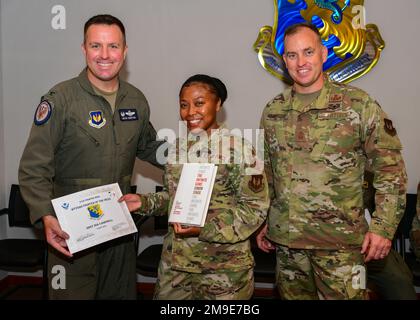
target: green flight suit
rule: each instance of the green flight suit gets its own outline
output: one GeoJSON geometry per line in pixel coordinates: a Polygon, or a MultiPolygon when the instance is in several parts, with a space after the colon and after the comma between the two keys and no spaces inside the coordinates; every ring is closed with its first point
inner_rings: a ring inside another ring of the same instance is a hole
{"type": "Polygon", "coordinates": [[[420,182],[419,182],[417,190],[417,199],[416,210],[416,214],[413,219],[412,224],[412,228],[410,232],[410,241],[411,247],[415,255],[418,262],[420,262],[420,182]]]}
{"type": "MultiPolygon", "coordinates": [[[[54,86],[42,99],[37,109],[29,137],[20,162],[19,173],[19,182],[23,196],[30,210],[32,223],[38,225],[43,215],[54,215],[51,199],[93,187],[118,182],[123,194],[130,192],[130,182],[136,156],[157,166],[161,166],[156,160],[156,149],[163,143],[156,140],[156,133],[149,121],[150,110],[144,95],[132,85],[120,80],[114,114],[107,100],[95,93],[87,77],[86,69],[77,77],[54,86]]],[[[123,299],[136,297],[135,252],[132,237],[124,237],[74,255],[74,259],[66,259],[54,250],[50,249],[49,260],[50,299],[123,299]],[[66,289],[55,289],[51,287],[51,268],[55,265],[65,266],[66,276],[66,289]]]]}
{"type": "MultiPolygon", "coordinates": [[[[408,266],[398,252],[391,248],[390,252],[384,259],[371,261],[366,264],[367,270],[367,286],[373,289],[378,294],[381,299],[390,300],[416,300],[417,298],[413,283],[413,276],[408,266]]],[[[363,197],[364,207],[369,211],[370,215],[373,215],[375,211],[375,189],[373,186],[374,174],[369,171],[365,171],[363,189],[363,197]]]]}

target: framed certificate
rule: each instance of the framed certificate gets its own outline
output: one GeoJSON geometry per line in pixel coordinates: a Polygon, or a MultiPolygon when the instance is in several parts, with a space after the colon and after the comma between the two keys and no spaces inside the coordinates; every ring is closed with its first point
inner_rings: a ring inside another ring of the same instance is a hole
{"type": "Polygon", "coordinates": [[[118,199],[123,195],[118,184],[115,183],[94,188],[89,189],[51,200],[52,204],[61,227],[70,237],[67,241],[68,249],[72,254],[99,244],[119,237],[137,232],[137,229],[125,202],[118,203],[118,199]]]}
{"type": "Polygon", "coordinates": [[[169,222],[174,222],[192,226],[203,227],[205,222],[209,205],[214,184],[217,171],[217,165],[210,163],[184,163],[175,196],[169,216],[169,222]]]}

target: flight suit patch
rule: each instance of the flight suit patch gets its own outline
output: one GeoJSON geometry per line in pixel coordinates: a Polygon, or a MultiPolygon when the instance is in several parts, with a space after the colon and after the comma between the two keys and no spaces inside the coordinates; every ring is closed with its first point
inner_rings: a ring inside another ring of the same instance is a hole
{"type": "Polygon", "coordinates": [[[43,100],[38,106],[35,112],[34,119],[34,124],[38,126],[42,125],[48,121],[52,113],[52,108],[51,104],[47,100],[43,100]]]}
{"type": "Polygon", "coordinates": [[[119,109],[120,120],[123,121],[135,121],[139,120],[138,116],[137,111],[136,109],[119,109]]]}
{"type": "Polygon", "coordinates": [[[89,125],[95,128],[101,128],[106,124],[106,120],[103,115],[102,111],[90,111],[89,114],[90,118],[88,124],[89,122],[89,125]]]}

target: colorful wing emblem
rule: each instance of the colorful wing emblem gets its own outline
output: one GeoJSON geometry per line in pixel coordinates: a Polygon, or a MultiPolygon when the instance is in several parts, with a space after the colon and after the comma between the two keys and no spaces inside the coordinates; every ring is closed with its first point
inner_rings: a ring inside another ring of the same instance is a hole
{"type": "Polygon", "coordinates": [[[103,116],[102,111],[90,111],[89,114],[90,118],[89,119],[89,125],[95,128],[99,128],[103,127],[106,123],[106,119],[103,116]]]}
{"type": "Polygon", "coordinates": [[[262,66],[273,75],[290,84],[293,83],[285,67],[282,57],[284,48],[283,35],[287,27],[293,24],[308,21],[315,25],[319,30],[324,44],[328,49],[328,58],[324,65],[324,70],[333,81],[348,83],[358,78],[370,71],[376,64],[385,45],[376,25],[372,24],[364,25],[364,0],[275,0],[275,27],[265,26],[261,28],[257,39],[253,47],[258,54],[258,58],[262,66]]]}
{"type": "Polygon", "coordinates": [[[88,206],[87,208],[89,212],[91,218],[95,219],[99,219],[103,216],[103,212],[99,204],[95,204],[95,205],[88,206]]]}

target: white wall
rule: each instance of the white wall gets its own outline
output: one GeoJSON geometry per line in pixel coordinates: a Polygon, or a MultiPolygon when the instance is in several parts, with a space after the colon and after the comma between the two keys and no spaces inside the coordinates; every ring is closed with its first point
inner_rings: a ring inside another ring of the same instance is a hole
{"type": "MultiPolygon", "coordinates": [[[[262,110],[266,102],[284,88],[283,84],[262,69],[252,48],[260,27],[273,24],[274,8],[272,0],[125,0],[118,1],[90,0],[41,0],[35,1],[13,0],[1,0],[1,72],[3,81],[0,89],[3,93],[1,101],[2,127],[5,142],[0,151],[0,202],[5,200],[9,192],[1,189],[17,182],[18,163],[27,138],[35,109],[42,94],[46,93],[55,83],[76,76],[85,64],[80,48],[84,23],[90,16],[100,13],[110,13],[120,18],[126,26],[129,51],[124,74],[128,81],[140,88],[148,99],[152,109],[151,119],[156,129],[165,128],[177,129],[179,87],[186,78],[195,73],[207,73],[220,77],[227,85],[229,96],[225,106],[225,117],[231,128],[257,128],[262,110]],[[58,3],[66,8],[66,30],[54,30],[51,26],[51,8],[58,3]]],[[[363,88],[374,96],[393,120],[404,147],[404,155],[409,177],[409,192],[416,192],[416,186],[420,176],[419,156],[420,152],[418,119],[420,119],[420,94],[418,54],[420,47],[418,40],[420,0],[404,0],[403,5],[391,0],[366,0],[367,23],[376,23],[386,43],[386,47],[378,64],[371,73],[352,83],[363,88]]],[[[160,181],[161,172],[146,164],[137,162],[134,180],[141,192],[151,192],[160,181]]],[[[23,230],[8,229],[8,236],[27,235],[23,230]]],[[[155,236],[141,242],[160,241],[155,236]]],[[[5,235],[6,230],[0,228],[0,237],[5,235]]]]}
{"type": "Polygon", "coordinates": [[[365,4],[367,15],[367,22],[377,24],[386,45],[378,64],[369,74],[353,82],[352,84],[361,87],[375,97],[394,122],[400,139],[403,145],[403,156],[406,164],[409,181],[408,192],[417,194],[417,185],[420,180],[420,124],[420,82],[418,78],[420,71],[417,52],[420,47],[418,32],[420,28],[420,20],[416,18],[420,11],[420,0],[407,0],[399,2],[388,0],[366,0],[365,4]]]}

